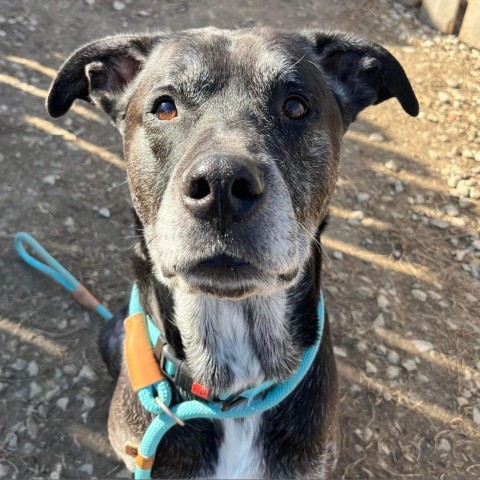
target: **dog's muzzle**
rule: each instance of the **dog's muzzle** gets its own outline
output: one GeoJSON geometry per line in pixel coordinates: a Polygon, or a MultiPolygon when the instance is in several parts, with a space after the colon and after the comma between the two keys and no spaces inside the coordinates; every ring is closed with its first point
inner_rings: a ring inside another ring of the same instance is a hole
{"type": "Polygon", "coordinates": [[[266,185],[264,181],[264,175],[257,165],[247,158],[239,156],[216,154],[202,157],[193,163],[184,173],[181,178],[182,186],[181,191],[183,203],[191,214],[200,219],[211,222],[224,234],[232,224],[251,217],[263,204],[266,194],[266,185]]]}

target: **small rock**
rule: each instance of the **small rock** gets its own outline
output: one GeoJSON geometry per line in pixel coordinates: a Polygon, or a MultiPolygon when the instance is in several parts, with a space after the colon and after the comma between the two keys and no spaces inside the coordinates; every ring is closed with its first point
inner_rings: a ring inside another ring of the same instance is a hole
{"type": "MultiPolygon", "coordinates": [[[[36,449],[35,445],[34,445],[30,442],[25,442],[21,447],[21,453],[25,455],[30,455],[34,453],[36,449]]],[[[4,478],[1,476],[1,472],[0,474],[0,478],[4,478]]]]}
{"type": "Polygon", "coordinates": [[[474,158],[474,154],[472,150],[468,149],[463,149],[461,154],[463,158],[472,159],[474,158]]]}
{"type": "Polygon", "coordinates": [[[458,184],[461,180],[461,177],[457,175],[453,175],[449,177],[447,183],[448,187],[452,188],[456,188],[458,184]]]}
{"type": "Polygon", "coordinates": [[[75,222],[73,218],[71,217],[67,217],[67,218],[64,222],[64,226],[68,227],[72,227],[75,226],[75,222]]]}
{"type": "Polygon", "coordinates": [[[346,358],[347,357],[347,353],[344,349],[340,347],[335,346],[333,347],[334,353],[335,355],[342,358],[346,358]]]}
{"type": "Polygon", "coordinates": [[[423,340],[412,340],[412,342],[418,351],[422,353],[428,352],[434,348],[433,344],[431,342],[423,340]]]}
{"type": "Polygon", "coordinates": [[[422,302],[425,302],[427,299],[427,294],[423,291],[419,289],[412,289],[411,292],[412,296],[416,299],[422,302]]]}
{"type": "Polygon", "coordinates": [[[42,180],[42,182],[52,186],[55,185],[57,179],[59,178],[58,175],[46,175],[42,180]]]}
{"type": "Polygon", "coordinates": [[[111,214],[109,209],[107,207],[103,207],[99,209],[98,208],[98,213],[101,217],[106,218],[110,218],[111,214]]]}
{"type": "Polygon", "coordinates": [[[38,375],[39,371],[39,368],[37,363],[35,360],[31,360],[33,361],[29,362],[27,369],[28,372],[31,377],[38,375]]]}
{"type": "Polygon", "coordinates": [[[93,464],[89,463],[85,464],[84,464],[79,467],[78,470],[86,474],[90,477],[92,476],[93,470],[93,464]]]}
{"type": "Polygon", "coordinates": [[[385,295],[381,294],[379,294],[377,298],[377,303],[379,307],[383,310],[387,309],[387,308],[390,304],[390,302],[385,295]]]}
{"type": "Polygon", "coordinates": [[[476,407],[474,407],[473,410],[472,416],[473,420],[476,425],[480,426],[480,410],[476,407]]]}
{"type": "Polygon", "coordinates": [[[430,382],[430,378],[425,375],[421,373],[419,373],[417,378],[420,382],[425,384],[430,382]]]}
{"type": "Polygon", "coordinates": [[[361,203],[368,200],[370,197],[371,196],[367,193],[359,192],[356,196],[358,202],[361,203]]]}
{"type": "Polygon", "coordinates": [[[414,202],[418,204],[424,204],[425,202],[425,198],[424,196],[420,194],[416,194],[414,198],[414,202]]]}
{"type": "Polygon", "coordinates": [[[428,296],[433,299],[431,300],[438,301],[442,300],[443,297],[437,292],[433,290],[428,290],[428,296]]]}
{"type": "Polygon", "coordinates": [[[380,313],[375,319],[372,324],[375,327],[373,328],[383,327],[385,326],[385,322],[384,317],[382,313],[380,313]]]}
{"type": "Polygon", "coordinates": [[[368,360],[367,359],[365,363],[366,367],[366,372],[370,374],[376,374],[378,371],[377,367],[371,362],[368,360]]]}
{"type": "Polygon", "coordinates": [[[401,169],[400,165],[393,159],[388,161],[384,164],[386,168],[395,172],[399,172],[401,169]]]}
{"type": "Polygon", "coordinates": [[[400,368],[399,368],[396,366],[389,366],[387,369],[387,377],[391,379],[393,379],[397,378],[400,374],[401,373],[400,368]]]}
{"type": "Polygon", "coordinates": [[[34,440],[37,438],[39,429],[38,424],[34,421],[32,417],[28,417],[27,422],[27,430],[31,438],[34,440]]]}
{"type": "Polygon", "coordinates": [[[448,86],[448,87],[456,89],[460,88],[460,83],[457,81],[449,79],[447,79],[446,82],[448,86]]]}
{"type": "Polygon", "coordinates": [[[338,260],[343,260],[344,256],[343,258],[343,253],[340,251],[335,250],[332,255],[333,255],[334,258],[338,260]]]}
{"type": "Polygon", "coordinates": [[[379,442],[378,448],[381,454],[387,456],[391,454],[391,450],[386,443],[382,442],[380,444],[379,442]]]}
{"type": "Polygon", "coordinates": [[[399,180],[396,180],[394,184],[394,188],[396,193],[402,193],[404,191],[404,187],[403,183],[399,180]]]}
{"type": "Polygon", "coordinates": [[[368,348],[367,344],[363,341],[359,341],[356,345],[357,350],[361,353],[365,352],[368,348]]]}
{"type": "Polygon", "coordinates": [[[11,476],[9,474],[8,476],[9,470],[8,466],[2,463],[0,463],[0,478],[11,478],[11,476]]]}
{"type": "Polygon", "coordinates": [[[16,433],[10,433],[8,438],[9,438],[8,442],[7,444],[10,449],[15,450],[17,449],[18,445],[18,437],[16,433]]]}
{"type": "Polygon", "coordinates": [[[90,381],[95,381],[97,378],[97,376],[93,369],[87,365],[83,365],[78,375],[79,378],[83,378],[90,381]]]}
{"type": "Polygon", "coordinates": [[[59,408],[64,411],[66,411],[69,403],[69,398],[67,397],[62,397],[57,400],[56,405],[59,408]]]}
{"type": "Polygon", "coordinates": [[[42,388],[35,382],[31,382],[29,388],[29,398],[31,399],[37,396],[42,392],[42,388]]]}
{"type": "Polygon", "coordinates": [[[406,360],[401,364],[403,368],[409,372],[416,370],[417,366],[415,361],[413,359],[409,359],[407,360],[406,360]]]}
{"type": "Polygon", "coordinates": [[[460,180],[458,183],[456,188],[451,192],[455,192],[455,196],[462,197],[468,197],[470,194],[471,186],[464,180],[460,180]]]}
{"type": "Polygon", "coordinates": [[[468,253],[469,252],[468,249],[459,249],[452,251],[453,256],[454,254],[455,260],[455,261],[460,262],[462,262],[464,258],[468,253]]]}
{"type": "Polygon", "coordinates": [[[465,397],[460,396],[456,399],[459,407],[463,407],[469,404],[468,400],[465,397]]]}
{"type": "Polygon", "coordinates": [[[114,1],[112,5],[113,9],[117,11],[121,11],[125,9],[125,4],[123,2],[119,1],[114,1]]]}
{"type": "Polygon", "coordinates": [[[385,141],[385,137],[381,134],[377,132],[370,134],[369,137],[368,137],[370,141],[375,142],[383,142],[385,141]]]}
{"type": "Polygon", "coordinates": [[[18,358],[11,364],[11,368],[17,371],[21,371],[25,369],[27,365],[27,362],[24,360],[20,358],[18,358]]]}
{"type": "Polygon", "coordinates": [[[387,355],[388,350],[387,349],[384,345],[380,344],[374,344],[373,347],[375,351],[378,355],[386,357],[387,355]]]}
{"type": "Polygon", "coordinates": [[[476,187],[473,187],[469,189],[469,197],[476,200],[480,199],[480,188],[476,187]]]}
{"type": "Polygon", "coordinates": [[[450,219],[450,224],[455,227],[465,227],[468,221],[469,220],[463,217],[454,217],[450,219]]]}
{"type": "Polygon", "coordinates": [[[362,391],[362,388],[357,384],[352,384],[349,389],[352,394],[354,394],[358,393],[362,391]]]}
{"type": "Polygon", "coordinates": [[[374,433],[373,430],[368,427],[366,427],[364,431],[363,437],[365,442],[369,442],[372,438],[374,433]]]}
{"type": "Polygon", "coordinates": [[[62,464],[60,463],[56,463],[51,472],[49,478],[52,480],[60,480],[62,471],[62,464]]]}
{"type": "Polygon", "coordinates": [[[90,396],[88,395],[83,395],[82,400],[83,398],[83,408],[86,410],[90,410],[94,408],[96,404],[95,400],[90,396]]]}
{"type": "Polygon", "coordinates": [[[457,207],[451,204],[449,204],[444,207],[444,210],[447,215],[455,217],[459,215],[459,211],[457,207]]]}
{"type": "Polygon", "coordinates": [[[78,371],[77,367],[75,365],[71,364],[68,364],[63,367],[63,371],[68,375],[75,375],[78,371]]]}
{"type": "Polygon", "coordinates": [[[439,229],[446,229],[448,226],[449,225],[445,222],[441,220],[437,219],[434,219],[430,221],[431,225],[439,229]]]}
{"type": "Polygon", "coordinates": [[[399,355],[396,351],[392,350],[391,349],[388,353],[387,358],[388,361],[393,364],[398,364],[400,359],[399,355]]]}
{"type": "Polygon", "coordinates": [[[374,293],[372,289],[366,286],[360,286],[355,290],[359,295],[361,297],[364,299],[374,298],[374,293]]]}
{"type": "Polygon", "coordinates": [[[474,240],[471,245],[477,250],[480,250],[480,239],[476,239],[478,240],[474,240]]]}
{"type": "Polygon", "coordinates": [[[363,211],[359,210],[358,210],[351,212],[349,215],[347,222],[348,223],[352,225],[356,225],[364,218],[364,214],[363,211]]]}
{"type": "Polygon", "coordinates": [[[449,452],[451,451],[451,445],[449,441],[447,439],[443,438],[442,438],[439,443],[437,449],[438,451],[449,452]]]}
{"type": "Polygon", "coordinates": [[[450,96],[445,92],[441,91],[439,92],[438,93],[438,99],[440,102],[441,103],[448,103],[450,100],[450,96]]]}

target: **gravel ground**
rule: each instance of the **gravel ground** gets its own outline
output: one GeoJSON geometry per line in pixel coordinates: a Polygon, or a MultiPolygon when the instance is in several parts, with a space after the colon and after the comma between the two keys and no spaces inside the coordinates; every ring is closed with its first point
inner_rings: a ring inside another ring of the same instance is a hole
{"type": "Polygon", "coordinates": [[[53,122],[44,111],[43,98],[55,71],[69,53],[83,43],[111,33],[206,26],[233,27],[269,25],[291,28],[310,26],[350,30],[387,46],[404,65],[421,103],[421,115],[415,119],[407,117],[393,100],[364,112],[345,138],[339,182],[331,211],[331,221],[323,242],[328,257],[323,275],[341,381],[342,450],[336,478],[480,478],[480,53],[459,43],[457,37],[440,35],[416,22],[417,11],[389,1],[238,1],[233,9],[229,1],[68,1],[46,2],[3,0],[0,6],[0,141],[0,272],[0,478],[119,478],[128,476],[111,452],[105,432],[112,386],[94,343],[102,321],[80,309],[63,291],[25,267],[11,251],[12,235],[21,229],[32,233],[113,310],[124,303],[132,278],[129,260],[134,240],[119,136],[100,113],[80,103],[70,116],[53,122]]]}

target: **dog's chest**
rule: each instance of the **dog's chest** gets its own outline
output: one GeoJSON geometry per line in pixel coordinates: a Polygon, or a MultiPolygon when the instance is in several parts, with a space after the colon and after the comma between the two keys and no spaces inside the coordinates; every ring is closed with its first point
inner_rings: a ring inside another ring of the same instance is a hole
{"type": "Polygon", "coordinates": [[[256,415],[241,420],[229,419],[222,422],[224,430],[224,438],[221,444],[218,454],[218,462],[215,473],[215,478],[232,478],[249,479],[262,477],[262,455],[258,443],[258,438],[261,416],[256,415]]]}
{"type": "Polygon", "coordinates": [[[190,367],[192,377],[198,379],[206,379],[216,384],[216,376],[228,370],[228,390],[232,392],[238,392],[261,383],[264,379],[264,375],[254,348],[249,331],[248,321],[240,302],[226,301],[217,301],[212,299],[180,294],[176,298],[176,323],[181,333],[190,367]]]}

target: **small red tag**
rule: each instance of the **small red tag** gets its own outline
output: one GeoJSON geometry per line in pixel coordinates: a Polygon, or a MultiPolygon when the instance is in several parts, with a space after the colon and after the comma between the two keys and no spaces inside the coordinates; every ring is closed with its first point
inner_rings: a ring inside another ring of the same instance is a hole
{"type": "Polygon", "coordinates": [[[207,388],[196,382],[194,382],[191,388],[191,392],[198,396],[202,398],[207,399],[209,394],[209,390],[207,388]]]}

